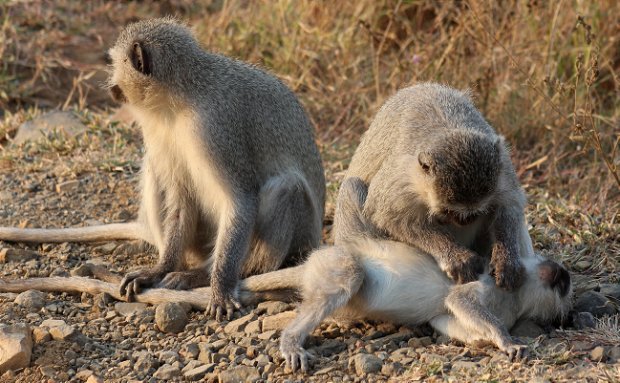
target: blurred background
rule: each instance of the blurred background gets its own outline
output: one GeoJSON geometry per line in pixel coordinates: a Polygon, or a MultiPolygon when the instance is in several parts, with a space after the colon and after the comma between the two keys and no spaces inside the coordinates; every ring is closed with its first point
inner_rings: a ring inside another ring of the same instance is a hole
{"type": "MultiPolygon", "coordinates": [[[[0,1],[0,146],[4,157],[0,172],[8,172],[14,159],[5,151],[20,124],[48,109],[70,109],[80,112],[94,132],[117,129],[113,122],[93,116],[109,116],[115,107],[101,85],[106,77],[106,52],[123,26],[135,20],[172,14],[189,23],[206,49],[258,65],[281,77],[299,96],[314,123],[332,191],[337,189],[338,181],[360,137],[383,102],[398,89],[417,82],[436,81],[473,90],[476,104],[495,128],[507,138],[513,148],[513,160],[530,198],[531,232],[539,247],[569,246],[562,250],[594,257],[589,266],[594,272],[616,270],[620,256],[620,155],[618,149],[620,137],[620,1],[539,0],[471,1],[392,0],[324,1],[279,0],[275,1],[191,1],[181,0],[125,2],[51,0],[47,1],[0,1]]],[[[59,153],[70,155],[73,149],[64,147],[59,153]]]]}

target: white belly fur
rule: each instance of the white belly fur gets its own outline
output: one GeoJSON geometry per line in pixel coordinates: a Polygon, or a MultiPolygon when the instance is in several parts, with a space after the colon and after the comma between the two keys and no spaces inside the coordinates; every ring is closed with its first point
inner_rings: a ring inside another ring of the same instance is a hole
{"type": "Polygon", "coordinates": [[[187,112],[179,112],[159,118],[153,118],[151,113],[142,113],[135,108],[131,108],[143,128],[145,142],[149,163],[156,172],[158,181],[165,190],[182,187],[194,197],[203,213],[215,220],[219,219],[224,211],[228,209],[230,201],[228,197],[227,186],[218,176],[210,161],[200,138],[195,116],[187,112]]]}
{"type": "Polygon", "coordinates": [[[369,241],[367,249],[373,253],[372,257],[360,256],[365,272],[364,282],[358,294],[360,299],[353,299],[353,304],[369,318],[390,320],[401,323],[416,324],[427,322],[434,317],[446,312],[444,302],[452,283],[439,268],[435,260],[430,256],[406,245],[390,241],[382,241],[373,243],[369,241]]]}

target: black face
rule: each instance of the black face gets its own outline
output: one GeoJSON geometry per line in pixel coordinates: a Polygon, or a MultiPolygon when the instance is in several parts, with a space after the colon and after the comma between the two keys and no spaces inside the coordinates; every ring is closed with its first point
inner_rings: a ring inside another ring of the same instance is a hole
{"type": "Polygon", "coordinates": [[[539,276],[541,280],[548,284],[549,287],[555,289],[559,293],[561,297],[565,297],[568,293],[570,289],[571,283],[570,275],[567,270],[557,263],[550,260],[542,262],[539,266],[539,276]]]}

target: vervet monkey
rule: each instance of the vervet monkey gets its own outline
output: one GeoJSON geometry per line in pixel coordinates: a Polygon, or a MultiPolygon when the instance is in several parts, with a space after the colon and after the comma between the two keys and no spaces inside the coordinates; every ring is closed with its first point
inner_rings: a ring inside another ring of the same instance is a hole
{"type": "MultiPolygon", "coordinates": [[[[472,103],[468,94],[442,85],[427,83],[402,89],[382,106],[354,154],[346,177],[359,177],[370,186],[364,212],[369,221],[390,239],[411,245],[433,256],[445,272],[458,283],[476,280],[490,257],[497,285],[510,291],[518,287],[525,271],[521,262],[519,242],[523,233],[525,197],[513,167],[504,141],[485,120],[472,103]]],[[[333,225],[337,244],[342,222],[337,219],[333,225]]]]}
{"type": "Polygon", "coordinates": [[[286,259],[311,251],[320,244],[325,194],[324,174],[312,127],[303,108],[293,93],[279,80],[259,68],[203,50],[188,28],[170,17],[137,22],[126,26],[109,52],[112,64],[109,86],[114,99],[127,105],[141,127],[146,148],[142,168],[142,199],[137,223],[62,231],[0,229],[0,239],[41,242],[139,237],[155,245],[159,253],[159,261],[154,268],[128,273],[121,284],[121,291],[129,300],[143,288],[153,286],[177,289],[186,289],[208,284],[212,285],[213,299],[207,312],[220,320],[225,313],[229,319],[239,306],[236,287],[240,277],[279,269],[286,259]],[[188,260],[197,257],[203,261],[199,267],[187,271],[188,260]]]}
{"type": "Polygon", "coordinates": [[[479,341],[490,341],[511,358],[523,356],[525,346],[515,343],[508,331],[518,319],[530,318],[546,321],[565,316],[570,308],[572,287],[569,273],[561,266],[534,253],[525,224],[519,228],[523,233],[518,244],[525,270],[523,285],[512,291],[507,291],[496,286],[492,277],[485,273],[472,282],[456,285],[442,270],[434,258],[421,250],[403,243],[371,237],[374,230],[363,215],[367,186],[358,178],[347,178],[343,183],[338,200],[337,213],[346,227],[341,227],[340,244],[314,251],[306,262],[300,266],[251,277],[242,282],[242,291],[264,291],[274,289],[296,289],[301,291],[303,298],[297,317],[286,327],[281,336],[280,350],[291,370],[309,371],[308,356],[303,347],[304,340],[323,319],[334,312],[345,318],[367,318],[409,325],[417,325],[428,322],[438,331],[452,338],[468,343],[479,341]]]}

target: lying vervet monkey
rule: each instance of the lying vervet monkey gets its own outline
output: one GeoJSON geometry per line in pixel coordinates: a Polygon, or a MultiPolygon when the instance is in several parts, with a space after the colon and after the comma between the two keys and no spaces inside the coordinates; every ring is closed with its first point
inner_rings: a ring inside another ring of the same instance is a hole
{"type": "Polygon", "coordinates": [[[522,356],[526,346],[517,344],[511,337],[508,331],[518,319],[529,318],[546,321],[565,316],[571,305],[571,281],[569,273],[561,266],[534,253],[525,224],[519,229],[524,231],[519,245],[525,269],[524,282],[518,289],[510,292],[497,287],[493,278],[486,273],[473,282],[457,285],[442,271],[432,256],[405,244],[373,237],[373,229],[363,215],[363,207],[368,187],[359,179],[349,178],[343,182],[338,201],[337,212],[341,221],[347,223],[339,245],[316,250],[303,265],[248,278],[242,282],[242,290],[263,291],[274,289],[297,289],[302,291],[303,300],[297,318],[282,332],[280,348],[288,366],[293,370],[308,371],[308,357],[303,347],[304,340],[323,319],[336,310],[348,318],[367,318],[412,325],[429,322],[437,331],[464,342],[489,341],[513,358],[522,356]]]}
{"type": "Polygon", "coordinates": [[[309,119],[295,95],[279,80],[260,68],[204,51],[188,28],[168,18],[136,22],[126,27],[109,52],[112,59],[110,90],[116,100],[127,104],[141,127],[145,144],[145,152],[142,168],[142,195],[138,222],[134,223],[57,230],[0,228],[0,240],[39,242],[89,241],[128,238],[144,239],[158,248],[159,260],[156,267],[129,273],[121,284],[121,292],[129,300],[143,288],[155,286],[173,289],[185,289],[211,284],[213,295],[208,312],[219,320],[225,313],[229,318],[239,305],[236,288],[239,277],[276,270],[288,259],[304,254],[319,245],[324,211],[325,185],[323,170],[309,119]],[[196,256],[201,262],[199,267],[187,271],[187,265],[196,256]]]}
{"type": "MultiPolygon", "coordinates": [[[[519,253],[520,229],[524,224],[525,195],[519,183],[504,141],[485,120],[473,104],[468,94],[443,85],[427,83],[401,89],[382,106],[356,150],[347,173],[347,177],[359,177],[370,186],[364,213],[368,220],[391,239],[411,245],[433,256],[443,271],[458,283],[475,280],[490,260],[497,285],[508,290],[518,288],[523,271],[519,253]]],[[[341,224],[337,216],[333,226],[337,245],[341,224]]]]}

